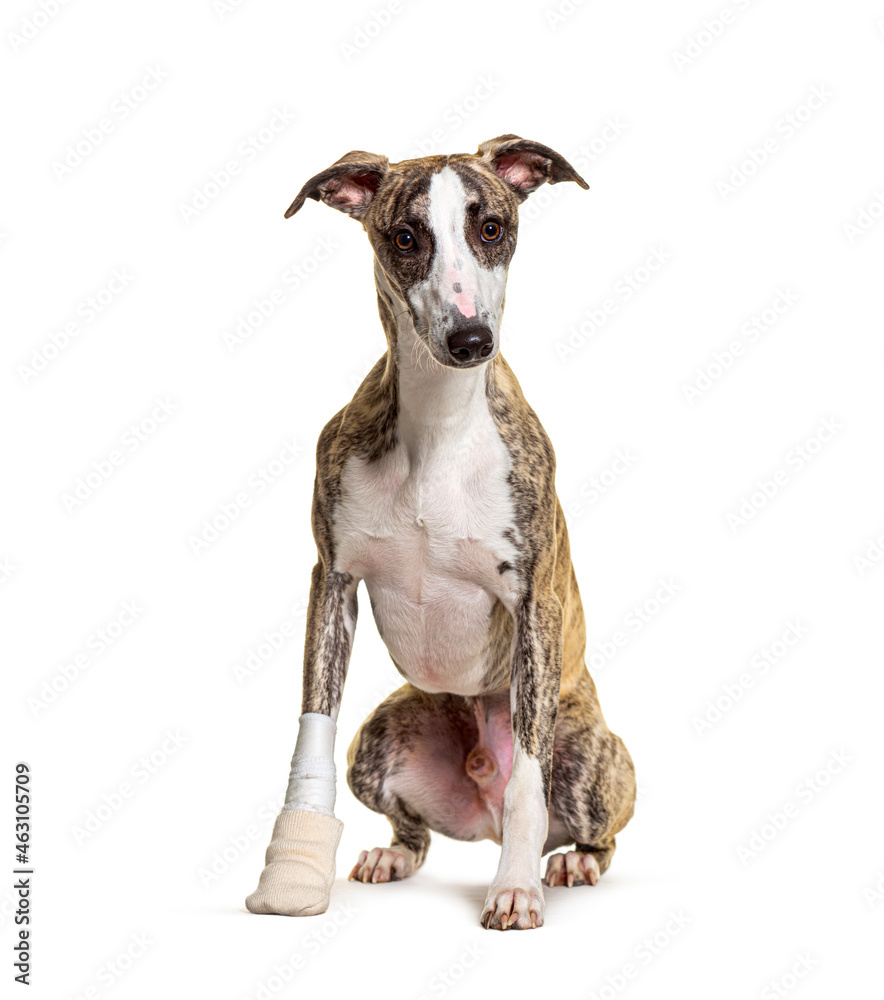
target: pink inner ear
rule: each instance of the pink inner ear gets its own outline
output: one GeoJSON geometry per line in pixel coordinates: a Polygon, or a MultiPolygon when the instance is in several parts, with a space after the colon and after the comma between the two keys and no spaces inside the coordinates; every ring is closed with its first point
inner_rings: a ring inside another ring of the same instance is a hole
{"type": "Polygon", "coordinates": [[[379,187],[380,178],[373,174],[357,174],[330,179],[323,187],[327,202],[340,210],[347,211],[363,207],[379,187]]]}
{"type": "Polygon", "coordinates": [[[527,193],[540,186],[546,179],[546,158],[536,153],[522,152],[514,152],[497,157],[494,162],[495,169],[499,176],[521,191],[527,193]]]}

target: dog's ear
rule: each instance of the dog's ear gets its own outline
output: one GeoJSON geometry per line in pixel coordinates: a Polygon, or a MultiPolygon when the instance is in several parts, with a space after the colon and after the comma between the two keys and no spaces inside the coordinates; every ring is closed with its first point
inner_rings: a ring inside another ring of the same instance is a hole
{"type": "Polygon", "coordinates": [[[495,172],[513,188],[520,202],[544,183],[554,184],[563,181],[575,181],[582,188],[586,189],[590,186],[559,153],[539,143],[509,134],[481,143],[476,154],[487,161],[495,172]]]}
{"type": "Polygon", "coordinates": [[[321,200],[326,204],[357,219],[363,218],[389,167],[387,157],[362,151],[351,151],[306,183],[285,213],[285,218],[289,218],[300,210],[306,199],[321,200]]]}

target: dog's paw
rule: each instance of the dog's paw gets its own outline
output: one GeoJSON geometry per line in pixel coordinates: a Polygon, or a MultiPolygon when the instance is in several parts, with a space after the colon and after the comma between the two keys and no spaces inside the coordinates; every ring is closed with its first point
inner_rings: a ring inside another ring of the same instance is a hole
{"type": "Polygon", "coordinates": [[[487,929],[529,929],[543,926],[544,902],[541,886],[500,890],[492,886],[489,891],[480,920],[481,924],[487,929]]]}
{"type": "Polygon", "coordinates": [[[414,856],[408,849],[392,848],[388,849],[376,848],[371,851],[362,851],[356,864],[348,877],[350,881],[360,881],[364,883],[383,883],[403,879],[412,874],[415,869],[414,856]]]}
{"type": "Polygon", "coordinates": [[[548,860],[545,881],[547,886],[574,886],[587,884],[596,885],[600,877],[600,871],[595,855],[574,851],[551,855],[548,860]]]}

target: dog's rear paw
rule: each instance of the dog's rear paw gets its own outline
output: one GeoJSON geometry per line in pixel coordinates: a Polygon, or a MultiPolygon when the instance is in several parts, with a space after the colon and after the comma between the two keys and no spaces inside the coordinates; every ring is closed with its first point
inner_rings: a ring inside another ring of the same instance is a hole
{"type": "Polygon", "coordinates": [[[412,874],[415,869],[414,856],[407,848],[397,848],[388,849],[376,848],[371,851],[362,851],[356,864],[348,877],[350,881],[360,881],[364,883],[383,883],[403,879],[412,874]]]}
{"type": "Polygon", "coordinates": [[[563,885],[568,887],[587,884],[596,885],[600,877],[600,871],[598,863],[594,855],[577,851],[570,851],[551,855],[548,860],[545,881],[549,887],[563,885]]]}
{"type": "Polygon", "coordinates": [[[480,921],[486,929],[529,929],[543,926],[544,902],[539,884],[536,889],[527,889],[497,890],[491,886],[480,921]]]}

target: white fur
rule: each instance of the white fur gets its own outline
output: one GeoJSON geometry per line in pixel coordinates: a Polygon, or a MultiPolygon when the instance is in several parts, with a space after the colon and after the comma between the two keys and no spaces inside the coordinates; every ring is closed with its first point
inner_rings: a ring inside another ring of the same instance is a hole
{"type": "Polygon", "coordinates": [[[540,890],[540,860],[548,830],[548,813],[543,791],[542,776],[539,761],[526,753],[517,738],[515,738],[512,773],[504,794],[503,843],[498,870],[489,895],[496,886],[531,888],[540,890]]]}
{"type": "Polygon", "coordinates": [[[517,599],[514,574],[498,572],[502,561],[516,562],[516,548],[502,536],[506,530],[515,530],[511,494],[506,480],[512,463],[490,413],[485,394],[485,366],[464,370],[442,367],[430,359],[407,317],[408,311],[378,270],[379,285],[393,300],[399,320],[399,415],[396,447],[374,463],[354,455],[348,459],[342,474],[342,501],[335,510],[336,568],[366,582],[380,634],[406,678],[424,691],[480,695],[486,666],[482,653],[488,634],[489,615],[497,597],[511,610],[517,599]]]}
{"type": "Polygon", "coordinates": [[[455,321],[485,324],[492,331],[494,342],[492,356],[498,352],[500,323],[507,275],[505,267],[484,268],[476,257],[465,236],[467,194],[457,173],[451,167],[445,167],[431,177],[428,224],[433,234],[435,249],[431,270],[426,280],[407,291],[409,302],[429,335],[439,356],[446,356],[445,333],[455,321]],[[461,288],[460,292],[455,291],[455,284],[461,288]]]}

